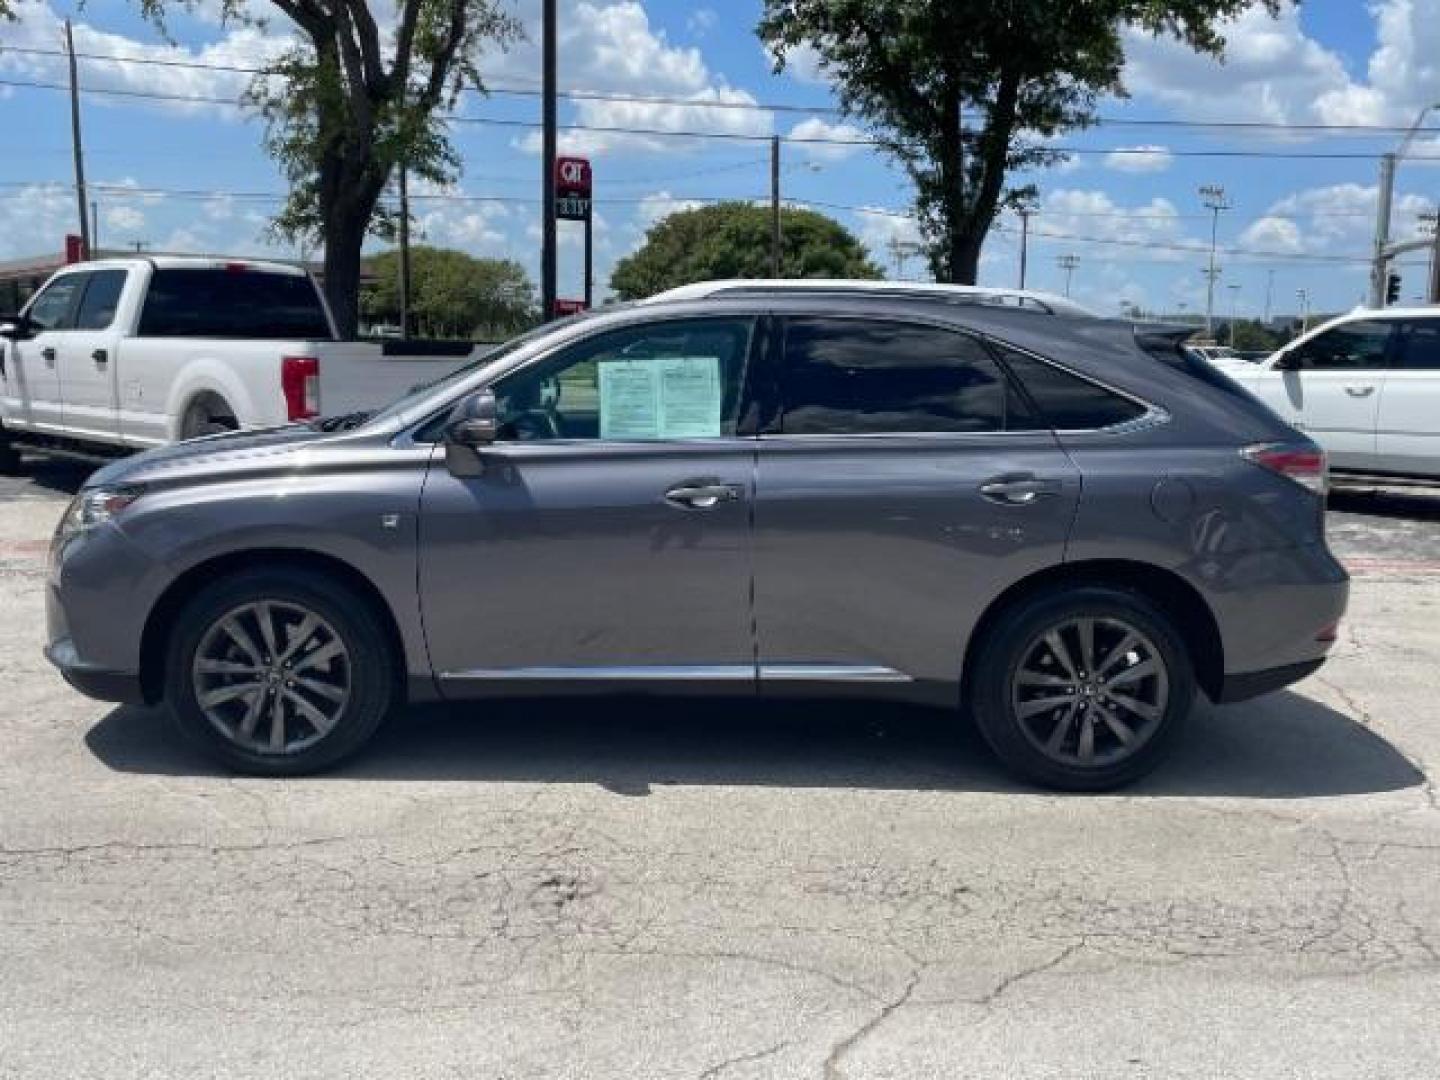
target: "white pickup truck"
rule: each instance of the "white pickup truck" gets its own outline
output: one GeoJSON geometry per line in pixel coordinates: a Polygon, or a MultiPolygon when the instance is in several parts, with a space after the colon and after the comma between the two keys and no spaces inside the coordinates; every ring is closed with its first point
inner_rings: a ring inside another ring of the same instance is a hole
{"type": "Polygon", "coordinates": [[[74,264],[57,272],[15,317],[0,318],[0,464],[14,464],[19,448],[96,458],[226,430],[271,426],[380,407],[414,384],[440,376],[465,361],[465,356],[388,356],[379,344],[337,341],[330,314],[313,279],[301,268],[281,263],[172,256],[110,259],[74,264]]]}

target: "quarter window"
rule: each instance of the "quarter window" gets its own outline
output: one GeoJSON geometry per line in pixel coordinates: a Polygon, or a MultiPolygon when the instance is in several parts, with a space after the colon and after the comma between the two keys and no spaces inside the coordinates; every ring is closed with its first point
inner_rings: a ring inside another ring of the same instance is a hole
{"type": "Polygon", "coordinates": [[[1335,370],[1350,371],[1384,368],[1392,327],[1391,323],[1379,321],[1356,321],[1332,328],[1296,348],[1291,355],[1300,370],[1335,370]]]}
{"type": "Polygon", "coordinates": [[[52,281],[36,296],[27,313],[30,320],[42,330],[62,330],[73,328],[73,313],[76,299],[84,283],[85,274],[68,274],[52,281]]]}
{"type": "Polygon", "coordinates": [[[1012,349],[1000,347],[1002,359],[1034,402],[1045,422],[1050,428],[1073,431],[1099,429],[1137,419],[1145,413],[1143,406],[1052,365],[1012,349]]]}
{"type": "Polygon", "coordinates": [[[328,340],[332,334],[316,289],[309,276],[241,268],[161,267],[152,274],[138,331],[140,337],[188,336],[239,339],[294,338],[328,340]]]}
{"type": "Polygon", "coordinates": [[[597,336],[501,380],[495,388],[502,441],[531,441],[561,439],[670,440],[728,436],[736,433],[754,322],[753,318],[680,320],[614,331],[597,336]]]}
{"type": "Polygon", "coordinates": [[[1403,342],[1398,367],[1403,370],[1440,370],[1440,320],[1412,321],[1403,330],[1403,342]]]}
{"type": "Polygon", "coordinates": [[[1007,382],[993,358],[975,338],[953,331],[906,323],[856,319],[798,318],[787,320],[784,335],[784,361],[781,373],[782,431],[788,434],[843,434],[981,432],[1004,430],[1013,400],[1007,382]]]}
{"type": "Polygon", "coordinates": [[[83,330],[104,330],[113,323],[128,272],[122,269],[96,271],[85,276],[89,278],[75,321],[76,328],[83,330]]]}

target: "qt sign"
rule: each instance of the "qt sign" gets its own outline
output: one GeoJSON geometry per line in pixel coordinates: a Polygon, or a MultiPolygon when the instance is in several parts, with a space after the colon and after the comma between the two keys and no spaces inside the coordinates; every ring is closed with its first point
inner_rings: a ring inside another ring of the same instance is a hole
{"type": "Polygon", "coordinates": [[[591,166],[588,159],[575,157],[561,157],[556,159],[555,170],[556,201],[555,212],[557,219],[587,221],[591,217],[592,179],[591,166]]]}

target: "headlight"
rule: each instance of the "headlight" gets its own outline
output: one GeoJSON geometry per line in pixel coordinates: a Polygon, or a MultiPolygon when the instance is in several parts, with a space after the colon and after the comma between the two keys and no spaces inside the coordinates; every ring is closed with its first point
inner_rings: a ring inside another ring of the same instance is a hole
{"type": "Polygon", "coordinates": [[[61,519],[54,538],[56,546],[75,536],[108,522],[142,495],[143,489],[137,486],[113,486],[83,490],[72,500],[61,519]]]}

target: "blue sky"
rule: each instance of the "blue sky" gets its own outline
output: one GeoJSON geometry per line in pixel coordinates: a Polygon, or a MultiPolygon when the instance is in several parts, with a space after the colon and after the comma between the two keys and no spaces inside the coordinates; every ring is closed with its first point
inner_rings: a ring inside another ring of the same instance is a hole
{"type": "MultiPolygon", "coordinates": [[[[1210,220],[1196,189],[1202,184],[1223,184],[1232,207],[1221,215],[1217,312],[1253,313],[1294,311],[1303,288],[1316,309],[1349,308],[1362,296],[1374,216],[1377,158],[1398,136],[1365,132],[1307,133],[1145,125],[1136,121],[1245,121],[1292,124],[1408,124],[1421,107],[1440,100],[1440,0],[1314,0],[1273,20],[1253,9],[1227,28],[1229,57],[1223,65],[1138,33],[1127,35],[1129,99],[1105,102],[1101,115],[1117,122],[1059,140],[1079,153],[1030,177],[1042,194],[1032,225],[1029,284],[1059,291],[1065,283],[1058,256],[1076,254],[1073,295],[1107,312],[1125,300],[1170,313],[1202,310],[1210,220]],[[1339,157],[1200,156],[1207,151],[1347,155],[1339,157]]],[[[753,33],[759,0],[562,0],[561,86],[595,93],[817,108],[817,113],[593,100],[561,103],[561,122],[722,133],[748,138],[709,139],[582,132],[562,136],[562,146],[593,156],[597,188],[597,273],[601,280],[663,214],[701,199],[766,196],[769,134],[863,138],[862,122],[838,116],[824,75],[805,54],[777,77],[753,33]]],[[[97,186],[103,245],[145,241],[152,249],[293,255],[264,241],[264,224],[283,185],[260,145],[261,128],[237,110],[212,104],[86,94],[84,112],[88,176],[97,186]]],[[[508,124],[463,123],[453,129],[466,169],[454,189],[420,192],[417,230],[428,241],[537,265],[539,167],[534,128],[539,101],[521,93],[463,100],[462,114],[508,124]]],[[[62,18],[74,18],[79,52],[248,67],[283,48],[287,25],[278,15],[266,30],[220,24],[213,0],[172,21],[170,46],[122,0],[93,0],[82,9],[61,0],[24,0],[18,25],[0,25],[0,81],[62,83],[63,61],[26,51],[58,49],[62,18]]],[[[11,147],[0,161],[0,259],[56,249],[74,222],[65,95],[54,90],[0,85],[0,113],[11,147]]],[[[919,277],[923,261],[894,262],[889,241],[914,238],[904,175],[868,147],[794,142],[784,149],[785,196],[832,214],[862,237],[892,273],[919,277]]],[[[190,97],[233,98],[246,76],[189,68],[87,61],[80,66],[83,87],[190,97]]],[[[1417,146],[1398,179],[1394,231],[1409,236],[1440,193],[1440,139],[1426,134],[1417,146]]],[[[511,0],[532,38],[484,65],[494,86],[520,91],[537,86],[538,0],[511,0]]],[[[1014,285],[1018,267],[1017,222],[1006,217],[986,245],[981,281],[1014,285]]],[[[579,294],[579,225],[562,225],[561,292],[579,294]]],[[[1404,266],[1405,297],[1422,291],[1425,263],[1417,257],[1404,266]]]]}

